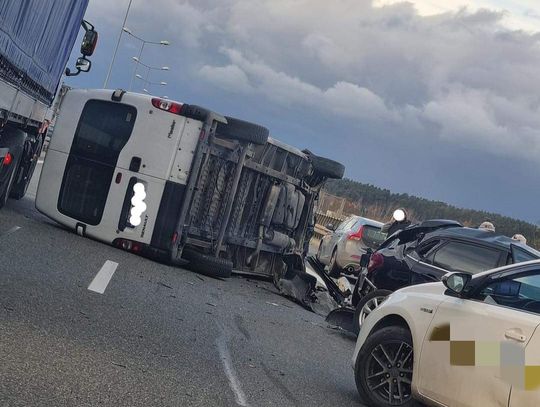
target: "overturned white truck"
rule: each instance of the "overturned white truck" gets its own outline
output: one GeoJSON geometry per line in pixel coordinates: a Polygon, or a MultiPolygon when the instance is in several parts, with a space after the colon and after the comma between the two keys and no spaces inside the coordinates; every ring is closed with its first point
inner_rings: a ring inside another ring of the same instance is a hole
{"type": "Polygon", "coordinates": [[[42,172],[36,200],[36,207],[46,215],[80,234],[106,242],[127,250],[177,264],[192,263],[197,271],[213,276],[228,277],[232,271],[261,275],[279,279],[290,269],[302,270],[314,224],[313,208],[321,187],[327,178],[341,178],[345,170],[342,164],[290,146],[269,137],[269,131],[261,126],[221,115],[201,107],[119,90],[69,90],[63,93],[58,117],[42,172]]]}

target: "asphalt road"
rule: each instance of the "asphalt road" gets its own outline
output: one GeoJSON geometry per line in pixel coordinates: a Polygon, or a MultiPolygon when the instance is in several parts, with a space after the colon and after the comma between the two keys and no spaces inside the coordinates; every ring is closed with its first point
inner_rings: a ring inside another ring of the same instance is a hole
{"type": "Polygon", "coordinates": [[[37,182],[34,178],[26,198],[20,201],[10,201],[0,213],[0,406],[341,406],[360,406],[350,365],[355,340],[327,327],[323,318],[302,308],[277,294],[271,283],[237,277],[222,281],[200,276],[189,271],[156,263],[66,231],[38,213],[33,204],[37,182]],[[118,264],[104,294],[89,291],[88,286],[107,261],[118,264]]]}

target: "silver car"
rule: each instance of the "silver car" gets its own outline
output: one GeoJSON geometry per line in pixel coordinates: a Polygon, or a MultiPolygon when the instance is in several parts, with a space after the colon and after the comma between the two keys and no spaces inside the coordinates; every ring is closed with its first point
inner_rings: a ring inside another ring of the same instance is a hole
{"type": "Polygon", "coordinates": [[[343,221],[335,230],[331,224],[326,227],[333,232],[323,237],[321,241],[317,254],[317,259],[323,264],[328,266],[329,274],[333,277],[337,277],[344,271],[351,273],[357,272],[360,268],[359,263],[361,255],[365,253],[369,247],[375,251],[381,243],[386,239],[386,234],[381,231],[383,223],[358,216],[353,216],[343,221]]]}

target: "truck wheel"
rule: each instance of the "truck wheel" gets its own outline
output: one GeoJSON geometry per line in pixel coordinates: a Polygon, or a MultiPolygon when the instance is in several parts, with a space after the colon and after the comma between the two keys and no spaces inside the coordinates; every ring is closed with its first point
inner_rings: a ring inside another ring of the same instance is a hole
{"type": "Polygon", "coordinates": [[[11,168],[8,176],[7,177],[7,181],[5,184],[5,189],[0,192],[0,209],[4,207],[7,202],[9,196],[14,182],[16,172],[20,162],[21,154],[16,154],[18,155],[13,155],[13,162],[9,165],[13,168],[11,168]]]}
{"type": "Polygon", "coordinates": [[[230,117],[226,117],[228,124],[218,123],[216,131],[217,136],[244,141],[259,145],[263,145],[267,143],[269,135],[269,130],[262,126],[241,120],[230,117]]]}
{"type": "Polygon", "coordinates": [[[43,138],[40,136],[36,142],[37,144],[33,151],[29,152],[30,156],[28,157],[29,161],[28,167],[20,166],[13,186],[9,197],[18,200],[22,199],[26,193],[34,172],[35,168],[37,164],[37,160],[32,159],[35,153],[39,156],[41,152],[43,143],[43,138]]]}
{"type": "Polygon", "coordinates": [[[201,253],[191,249],[184,249],[183,256],[190,262],[189,267],[192,271],[212,277],[221,278],[228,278],[231,276],[233,264],[230,260],[219,258],[201,253]]]}
{"type": "Polygon", "coordinates": [[[314,154],[307,150],[303,151],[309,156],[313,167],[314,173],[321,176],[332,179],[342,179],[344,175],[345,169],[344,165],[336,161],[323,157],[318,156],[314,154]]]}
{"type": "Polygon", "coordinates": [[[0,208],[2,208],[6,203],[8,199],[20,164],[24,149],[24,144],[27,136],[26,133],[20,130],[6,127],[0,135],[0,147],[5,147],[9,148],[11,155],[12,153],[13,160],[10,166],[9,172],[4,180],[0,179],[0,184],[3,181],[4,189],[0,191],[0,208]]]}
{"type": "Polygon", "coordinates": [[[362,324],[367,315],[377,308],[393,291],[382,289],[377,289],[370,292],[364,296],[360,298],[360,299],[356,307],[353,324],[353,329],[355,333],[359,333],[362,324]]]}

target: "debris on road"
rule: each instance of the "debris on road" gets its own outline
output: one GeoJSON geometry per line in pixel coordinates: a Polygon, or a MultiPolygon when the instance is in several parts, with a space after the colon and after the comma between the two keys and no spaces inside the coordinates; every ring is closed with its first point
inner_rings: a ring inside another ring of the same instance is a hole
{"type": "Polygon", "coordinates": [[[342,290],[324,271],[324,267],[314,257],[310,256],[306,258],[306,267],[308,267],[323,281],[324,285],[319,284],[315,276],[304,271],[290,269],[278,281],[276,285],[281,295],[293,300],[301,305],[305,308],[319,315],[325,316],[343,304],[348,296],[347,291],[351,291],[351,287],[341,282],[342,290]]]}
{"type": "Polygon", "coordinates": [[[169,285],[162,282],[158,281],[157,284],[170,289],[173,289],[173,287],[169,285]]]}

